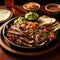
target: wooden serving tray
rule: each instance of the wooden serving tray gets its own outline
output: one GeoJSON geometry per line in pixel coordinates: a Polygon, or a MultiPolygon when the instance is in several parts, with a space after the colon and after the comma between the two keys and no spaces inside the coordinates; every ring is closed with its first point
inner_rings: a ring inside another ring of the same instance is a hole
{"type": "MultiPolygon", "coordinates": [[[[11,48],[10,45],[10,44],[5,42],[4,39],[3,40],[1,36],[0,37],[0,44],[3,48],[12,53],[20,55],[31,56],[43,55],[48,53],[54,50],[60,45],[60,41],[58,42],[56,43],[58,44],[56,44],[52,47],[46,50],[41,51],[37,52],[27,52],[17,51],[11,48]]],[[[3,27],[6,23],[4,25],[0,27],[0,35],[1,33],[1,31],[3,27]]]]}

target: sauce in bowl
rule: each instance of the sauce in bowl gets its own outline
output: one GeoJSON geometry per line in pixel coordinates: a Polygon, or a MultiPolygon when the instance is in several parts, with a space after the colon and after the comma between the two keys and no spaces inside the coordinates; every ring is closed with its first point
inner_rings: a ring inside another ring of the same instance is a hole
{"type": "Polygon", "coordinates": [[[51,7],[50,5],[48,9],[51,10],[56,11],[60,11],[60,8],[59,7],[55,5],[51,5],[51,7]]]}
{"type": "Polygon", "coordinates": [[[54,4],[47,4],[45,7],[46,10],[50,12],[59,12],[60,10],[60,5],[58,4],[52,3],[54,4]]]}

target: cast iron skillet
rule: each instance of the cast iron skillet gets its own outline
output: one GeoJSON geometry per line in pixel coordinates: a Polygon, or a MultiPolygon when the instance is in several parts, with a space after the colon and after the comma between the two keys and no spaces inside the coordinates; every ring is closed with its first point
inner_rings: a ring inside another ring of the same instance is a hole
{"type": "Polygon", "coordinates": [[[2,33],[1,34],[5,41],[6,41],[12,46],[10,47],[16,50],[27,52],[35,52],[44,50],[48,49],[52,47],[56,44],[57,44],[58,41],[59,43],[60,35],[60,29],[56,30],[55,32],[57,36],[55,39],[41,46],[35,47],[27,47],[18,45],[10,41],[9,40],[6,36],[7,27],[8,25],[8,29],[11,25],[12,23],[13,25],[14,20],[18,18],[19,17],[16,17],[14,18],[9,21],[8,22],[3,28],[2,33]]]}

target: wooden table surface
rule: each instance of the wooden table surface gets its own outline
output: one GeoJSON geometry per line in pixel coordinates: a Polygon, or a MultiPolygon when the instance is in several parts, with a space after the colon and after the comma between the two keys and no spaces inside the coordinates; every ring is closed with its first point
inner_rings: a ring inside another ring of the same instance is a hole
{"type": "MultiPolygon", "coordinates": [[[[41,56],[32,57],[22,56],[18,56],[11,53],[10,53],[4,49],[0,46],[0,60],[60,60],[60,46],[58,47],[56,47],[58,48],[53,51],[45,55],[41,56]]],[[[23,8],[22,6],[15,6],[15,7],[11,9],[12,14],[13,12],[13,17],[24,15],[26,12],[23,8]]],[[[41,11],[45,14],[49,15],[49,14],[44,8],[44,6],[41,6],[40,11],[41,11]]],[[[0,8],[5,8],[5,6],[0,6],[0,8]]],[[[58,18],[58,20],[59,20],[59,19],[58,18]]],[[[1,24],[0,23],[0,25],[1,25],[1,24]]]]}

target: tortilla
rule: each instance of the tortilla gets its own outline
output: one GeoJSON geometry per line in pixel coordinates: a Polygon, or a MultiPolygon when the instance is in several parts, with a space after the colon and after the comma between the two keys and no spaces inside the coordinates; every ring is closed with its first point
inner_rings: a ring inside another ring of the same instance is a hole
{"type": "Polygon", "coordinates": [[[12,17],[11,12],[7,9],[0,9],[0,22],[3,22],[7,20],[11,17],[12,17]]]}
{"type": "Polygon", "coordinates": [[[45,15],[44,15],[40,17],[39,16],[38,22],[39,20],[41,24],[52,24],[57,20],[54,18],[52,18],[45,15]]]}

